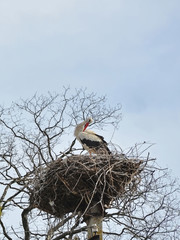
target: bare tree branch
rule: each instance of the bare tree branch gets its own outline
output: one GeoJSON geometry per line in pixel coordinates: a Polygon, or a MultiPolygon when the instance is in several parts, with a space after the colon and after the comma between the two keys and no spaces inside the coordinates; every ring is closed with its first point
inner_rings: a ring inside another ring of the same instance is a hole
{"type": "Polygon", "coordinates": [[[74,194],[84,172],[94,188],[91,195],[84,193],[80,188],[81,194],[80,201],[76,203],[76,210],[58,217],[54,215],[57,207],[54,203],[57,198],[58,177],[52,186],[52,181],[46,182],[45,176],[52,163],[60,165],[52,171],[52,175],[57,176],[57,172],[64,163],[66,174],[75,176],[66,160],[78,155],[86,159],[87,155],[79,148],[73,135],[75,125],[90,116],[94,118],[94,128],[102,129],[107,127],[113,131],[117,129],[121,119],[121,105],[109,106],[106,96],[98,96],[94,93],[90,93],[85,89],[79,89],[72,91],[64,87],[61,94],[56,93],[45,96],[35,94],[32,98],[15,103],[7,108],[0,106],[0,181],[1,189],[0,204],[2,208],[2,215],[0,219],[1,230],[0,239],[12,239],[16,238],[28,240],[38,239],[55,240],[70,238],[76,233],[82,238],[82,231],[87,229],[84,222],[84,217],[98,191],[100,191],[98,202],[104,213],[104,238],[109,240],[114,239],[164,240],[179,239],[180,232],[179,201],[179,183],[170,177],[167,169],[162,169],[156,163],[156,159],[152,159],[148,152],[152,144],[139,143],[124,152],[118,144],[111,144],[113,154],[121,156],[126,160],[135,159],[142,161],[142,166],[138,173],[126,185],[124,193],[113,198],[109,204],[103,204],[103,197],[106,193],[107,187],[117,194],[117,189],[113,188],[116,177],[128,178],[128,173],[123,169],[117,171],[117,163],[109,164],[106,172],[102,166],[94,175],[88,175],[88,170],[98,170],[98,159],[93,158],[89,163],[79,161],[79,167],[76,171],[77,175],[72,183],[61,177],[64,187],[74,194]],[[44,187],[51,188],[55,193],[52,199],[46,199],[48,211],[38,210],[41,201],[40,194],[44,191],[44,187]],[[6,219],[6,213],[12,210],[11,214],[17,211],[21,211],[23,217],[14,223],[9,223],[6,219]],[[78,209],[85,200],[86,206],[82,212],[78,214],[78,209]],[[33,194],[39,195],[38,200],[30,204],[33,194]],[[18,223],[22,220],[22,225],[18,223]]]}

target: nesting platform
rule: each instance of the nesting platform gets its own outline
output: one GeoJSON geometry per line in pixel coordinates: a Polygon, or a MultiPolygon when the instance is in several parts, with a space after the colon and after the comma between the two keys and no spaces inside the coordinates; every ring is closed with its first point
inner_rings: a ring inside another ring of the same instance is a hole
{"type": "Polygon", "coordinates": [[[135,183],[138,178],[141,168],[142,161],[135,159],[128,159],[125,155],[117,155],[100,156],[74,155],[63,160],[59,159],[50,163],[35,180],[30,200],[32,206],[44,211],[57,217],[61,217],[66,214],[72,212],[77,212],[81,211],[83,213],[87,212],[91,208],[93,204],[99,204],[103,212],[112,201],[122,196],[126,190],[127,186],[132,182],[135,183]]]}

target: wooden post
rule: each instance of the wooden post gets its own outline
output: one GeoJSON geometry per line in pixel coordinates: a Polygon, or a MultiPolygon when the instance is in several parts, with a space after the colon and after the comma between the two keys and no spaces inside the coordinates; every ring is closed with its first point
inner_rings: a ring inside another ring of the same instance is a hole
{"type": "Polygon", "coordinates": [[[91,208],[88,212],[88,216],[86,221],[88,234],[88,240],[95,239],[103,240],[102,233],[103,233],[102,228],[102,220],[103,222],[102,209],[97,205],[96,205],[92,207],[91,208]],[[94,237],[96,236],[99,236],[99,238],[94,237]]]}
{"type": "Polygon", "coordinates": [[[92,237],[96,236],[99,236],[99,238],[96,238],[100,240],[104,239],[102,237],[102,223],[103,217],[90,217],[88,222],[87,225],[88,236],[88,240],[92,239],[96,239],[94,238],[92,237]],[[97,230],[98,231],[94,231],[96,226],[97,230]]]}

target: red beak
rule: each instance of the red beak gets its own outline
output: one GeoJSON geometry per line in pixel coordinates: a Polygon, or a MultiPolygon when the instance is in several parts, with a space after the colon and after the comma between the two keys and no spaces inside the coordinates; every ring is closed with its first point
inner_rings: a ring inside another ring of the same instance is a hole
{"type": "Polygon", "coordinates": [[[85,125],[84,129],[82,130],[85,131],[89,124],[89,123],[88,121],[85,125]]]}

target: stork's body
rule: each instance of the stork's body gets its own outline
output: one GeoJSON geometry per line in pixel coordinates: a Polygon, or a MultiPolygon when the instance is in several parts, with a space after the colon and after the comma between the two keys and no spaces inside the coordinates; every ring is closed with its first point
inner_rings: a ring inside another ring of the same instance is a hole
{"type": "Polygon", "coordinates": [[[107,146],[107,143],[102,136],[99,135],[90,130],[86,130],[86,129],[91,122],[92,124],[92,118],[88,118],[88,119],[77,125],[75,130],[74,134],[78,141],[82,144],[83,148],[89,152],[91,156],[91,153],[100,154],[112,154],[107,146]]]}

